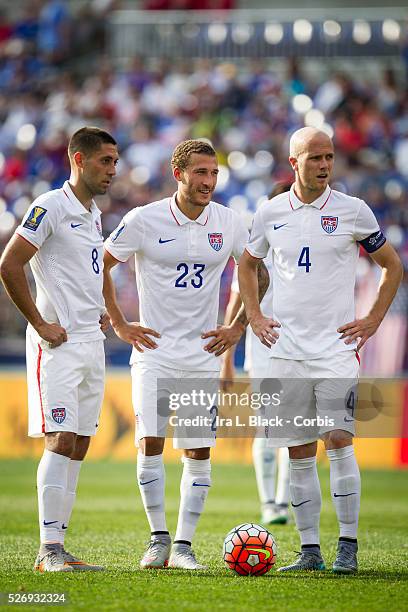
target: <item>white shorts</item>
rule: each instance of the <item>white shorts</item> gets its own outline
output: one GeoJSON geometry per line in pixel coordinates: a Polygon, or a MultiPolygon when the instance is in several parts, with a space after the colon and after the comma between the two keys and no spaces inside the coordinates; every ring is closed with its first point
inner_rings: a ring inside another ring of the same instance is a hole
{"type": "Polygon", "coordinates": [[[276,417],[268,427],[267,436],[269,445],[275,447],[291,447],[313,442],[328,432],[335,430],[343,430],[355,435],[354,410],[357,404],[357,391],[359,359],[355,350],[340,352],[331,358],[323,358],[303,361],[278,358],[271,358],[269,366],[269,379],[261,383],[270,394],[280,392],[280,403],[279,407],[267,406],[265,415],[269,418],[276,417]]]}
{"type": "Polygon", "coordinates": [[[104,391],[105,365],[104,345],[103,340],[79,343],[65,343],[55,348],[49,348],[48,343],[42,340],[38,343],[32,335],[27,333],[26,342],[27,375],[28,391],[29,419],[28,436],[41,438],[45,433],[67,431],[86,436],[94,436],[98,426],[104,391]]]}
{"type": "Polygon", "coordinates": [[[215,446],[216,431],[216,417],[218,413],[217,405],[207,407],[201,404],[197,406],[190,403],[177,409],[175,398],[185,393],[189,395],[194,388],[198,391],[202,389],[211,394],[218,394],[219,384],[219,371],[187,371],[170,368],[159,364],[142,364],[134,363],[131,368],[133,405],[136,418],[136,425],[135,442],[137,447],[143,437],[166,437],[166,432],[169,422],[174,427],[173,434],[173,447],[177,449],[191,449],[211,447],[215,446]],[[192,418],[196,420],[190,425],[192,418]]]}

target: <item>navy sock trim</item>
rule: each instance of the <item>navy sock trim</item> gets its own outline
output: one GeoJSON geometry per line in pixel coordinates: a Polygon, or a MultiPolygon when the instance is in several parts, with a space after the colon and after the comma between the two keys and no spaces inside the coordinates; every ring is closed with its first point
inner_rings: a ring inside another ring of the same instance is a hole
{"type": "Polygon", "coordinates": [[[151,532],[151,534],[152,536],[157,535],[169,535],[169,532],[167,531],[153,531],[155,532],[151,532]]]}
{"type": "Polygon", "coordinates": [[[190,541],[180,540],[174,540],[173,544],[184,544],[190,546],[191,546],[191,542],[190,541]]]}
{"type": "Polygon", "coordinates": [[[307,545],[302,545],[301,548],[302,550],[306,550],[312,548],[319,548],[320,551],[320,544],[309,544],[307,545]]]}

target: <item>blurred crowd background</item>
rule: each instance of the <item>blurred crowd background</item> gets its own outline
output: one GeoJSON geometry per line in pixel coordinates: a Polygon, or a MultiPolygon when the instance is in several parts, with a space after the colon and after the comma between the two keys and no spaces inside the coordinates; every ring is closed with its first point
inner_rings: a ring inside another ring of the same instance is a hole
{"type": "MultiPolygon", "coordinates": [[[[0,245],[1,251],[32,201],[46,190],[58,187],[70,176],[66,149],[69,136],[82,125],[96,125],[110,131],[118,142],[121,156],[118,175],[108,195],[98,199],[106,237],[129,209],[171,195],[176,189],[169,162],[174,146],[186,138],[209,138],[219,154],[220,173],[215,200],[242,213],[250,227],[252,215],[276,183],[292,179],[287,157],[290,133],[306,124],[324,128],[335,139],[336,157],[332,187],[364,199],[372,207],[388,239],[397,248],[408,271],[408,103],[406,71],[397,68],[392,59],[365,76],[360,72],[332,69],[309,73],[301,56],[283,58],[277,71],[266,58],[214,59],[209,58],[181,59],[136,55],[117,63],[109,52],[109,19],[119,7],[119,2],[104,0],[73,4],[59,0],[33,1],[21,4],[11,13],[0,5],[0,245]]],[[[392,376],[408,369],[407,341],[408,275],[377,337],[369,342],[362,363],[366,373],[392,376]]],[[[23,362],[25,322],[0,288],[0,363],[7,365],[23,362]]],[[[128,319],[137,320],[137,295],[132,262],[115,269],[119,297],[128,319]]],[[[359,313],[363,315],[374,295],[379,273],[364,256],[360,262],[357,292],[359,313]]],[[[125,363],[129,350],[111,337],[107,345],[110,362],[125,363]]],[[[232,263],[224,274],[220,303],[220,319],[228,299],[232,263]]],[[[232,8],[232,2],[193,2],[189,8],[232,8]]],[[[145,8],[171,8],[169,2],[145,2],[145,8]]],[[[400,48],[400,67],[407,56],[402,30],[400,48]]],[[[175,8],[186,7],[189,3],[175,2],[175,8]]]]}

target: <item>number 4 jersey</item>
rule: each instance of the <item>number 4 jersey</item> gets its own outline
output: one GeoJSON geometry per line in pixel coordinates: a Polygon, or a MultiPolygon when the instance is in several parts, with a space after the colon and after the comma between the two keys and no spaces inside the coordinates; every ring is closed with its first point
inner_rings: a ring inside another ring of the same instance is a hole
{"type": "Polygon", "coordinates": [[[271,356],[297,360],[319,358],[346,350],[355,349],[356,343],[345,345],[336,329],[355,319],[354,296],[355,279],[360,244],[371,254],[384,244],[385,239],[371,210],[364,201],[327,188],[321,196],[310,204],[305,204],[298,199],[292,186],[291,190],[261,205],[255,215],[250,241],[246,248],[251,255],[257,258],[264,258],[271,247],[273,260],[273,317],[281,323],[280,338],[271,350],[271,356]]]}
{"type": "MultiPolygon", "coordinates": [[[[43,318],[48,322],[56,322],[66,329],[69,342],[94,341],[105,337],[100,328],[99,319],[105,308],[102,292],[103,276],[102,258],[103,250],[103,241],[100,217],[100,212],[93,201],[89,212],[75,196],[67,181],[62,188],[45,193],[35,200],[26,213],[16,233],[38,249],[30,262],[37,289],[36,305],[43,318]]],[[[31,334],[35,333],[30,324],[27,329],[31,334]]]]}
{"type": "Polygon", "coordinates": [[[201,333],[217,328],[220,282],[222,273],[231,255],[237,260],[243,252],[249,236],[244,223],[234,211],[212,201],[194,221],[185,216],[178,207],[174,196],[131,210],[104,244],[106,250],[119,261],[126,262],[132,255],[136,256],[136,277],[139,296],[141,325],[156,329],[162,336],[156,340],[158,348],[154,350],[145,349],[144,354],[133,350],[131,362],[153,362],[184,370],[197,370],[218,371],[220,360],[202,349],[209,340],[201,340],[201,333]]]}

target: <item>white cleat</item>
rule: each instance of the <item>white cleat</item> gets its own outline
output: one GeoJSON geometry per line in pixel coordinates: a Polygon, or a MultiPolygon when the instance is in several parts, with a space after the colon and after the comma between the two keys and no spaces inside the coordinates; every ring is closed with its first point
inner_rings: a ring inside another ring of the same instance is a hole
{"type": "Polygon", "coordinates": [[[288,506],[283,506],[275,505],[273,506],[268,506],[264,508],[261,519],[261,524],[271,525],[276,524],[284,524],[288,523],[290,519],[289,515],[288,506]]]}
{"type": "Polygon", "coordinates": [[[140,566],[145,569],[154,568],[158,569],[167,567],[171,545],[171,539],[169,534],[161,534],[153,536],[149,543],[149,546],[140,562],[140,566]]]}
{"type": "Polygon", "coordinates": [[[175,543],[172,548],[168,564],[168,568],[191,570],[206,570],[207,566],[198,563],[195,557],[195,555],[190,545],[187,544],[175,543]]]}
{"type": "Polygon", "coordinates": [[[62,556],[66,564],[68,564],[75,571],[102,571],[105,569],[103,566],[99,565],[90,564],[74,556],[68,552],[62,546],[62,556]]]}
{"type": "Polygon", "coordinates": [[[62,546],[59,544],[46,544],[41,546],[40,550],[37,556],[33,570],[41,573],[50,572],[73,572],[73,568],[68,565],[65,560],[62,553],[62,546]]]}

